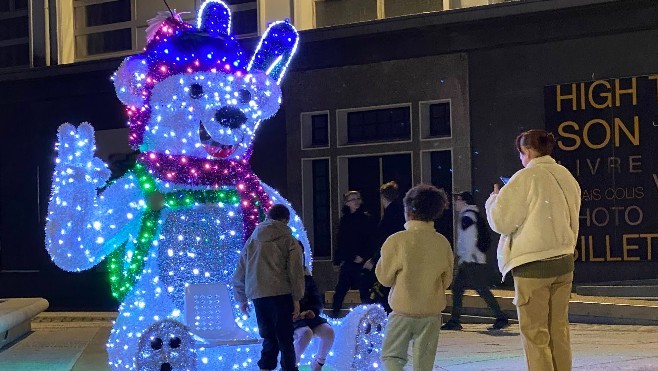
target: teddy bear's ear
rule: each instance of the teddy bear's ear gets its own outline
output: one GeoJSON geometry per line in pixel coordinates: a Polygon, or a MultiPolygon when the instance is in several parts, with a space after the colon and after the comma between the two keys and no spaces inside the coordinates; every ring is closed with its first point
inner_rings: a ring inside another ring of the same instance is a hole
{"type": "Polygon", "coordinates": [[[131,106],[142,107],[146,98],[145,95],[145,82],[148,71],[146,60],[137,56],[130,56],[125,58],[113,77],[116,93],[119,100],[127,106],[131,106]]]}
{"type": "Polygon", "coordinates": [[[279,83],[284,75],[287,67],[296,50],[299,38],[297,32],[293,26],[287,20],[273,23],[269,26],[262,38],[248,66],[249,71],[255,70],[264,72],[279,83]]]}
{"type": "Polygon", "coordinates": [[[231,18],[230,11],[227,5],[221,1],[217,0],[208,0],[202,4],[198,14],[197,25],[197,29],[205,32],[214,37],[230,34],[230,28],[231,18]]]}

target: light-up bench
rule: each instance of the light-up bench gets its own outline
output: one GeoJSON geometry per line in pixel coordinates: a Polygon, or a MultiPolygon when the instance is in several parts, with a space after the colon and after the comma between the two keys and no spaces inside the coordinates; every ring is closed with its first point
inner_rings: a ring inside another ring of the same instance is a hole
{"type": "Polygon", "coordinates": [[[11,298],[7,299],[0,299],[0,348],[1,348],[27,333],[31,331],[31,322],[34,317],[48,308],[49,304],[47,300],[42,298],[11,298]]]}

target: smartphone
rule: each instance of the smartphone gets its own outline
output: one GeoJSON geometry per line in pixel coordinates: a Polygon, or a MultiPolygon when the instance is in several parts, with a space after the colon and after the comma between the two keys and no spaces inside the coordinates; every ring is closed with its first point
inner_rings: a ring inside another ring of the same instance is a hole
{"type": "Polygon", "coordinates": [[[510,179],[511,178],[507,177],[500,176],[500,179],[503,184],[504,185],[508,183],[510,179]]]}

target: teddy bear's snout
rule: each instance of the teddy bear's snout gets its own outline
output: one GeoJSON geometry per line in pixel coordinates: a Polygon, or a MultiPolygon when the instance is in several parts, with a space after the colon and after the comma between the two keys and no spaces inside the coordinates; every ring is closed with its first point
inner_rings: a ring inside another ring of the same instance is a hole
{"type": "Polygon", "coordinates": [[[215,120],[221,125],[232,129],[236,129],[241,127],[247,120],[246,116],[239,108],[228,106],[219,108],[215,114],[215,120]]]}

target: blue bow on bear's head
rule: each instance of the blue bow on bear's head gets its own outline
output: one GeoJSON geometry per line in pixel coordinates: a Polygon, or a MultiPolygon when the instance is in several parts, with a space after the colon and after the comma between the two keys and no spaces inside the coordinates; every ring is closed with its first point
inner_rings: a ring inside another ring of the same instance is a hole
{"type": "Polygon", "coordinates": [[[200,8],[196,25],[187,24],[175,13],[151,21],[152,32],[143,53],[125,58],[114,77],[117,96],[128,108],[131,146],[143,152],[151,152],[212,160],[223,159],[235,160],[248,158],[252,142],[259,123],[277,112],[281,103],[281,92],[279,84],[298,45],[298,35],[295,29],[287,20],[271,24],[262,37],[253,56],[249,59],[230,32],[231,18],[228,6],[219,0],[207,0],[200,8]]]}

